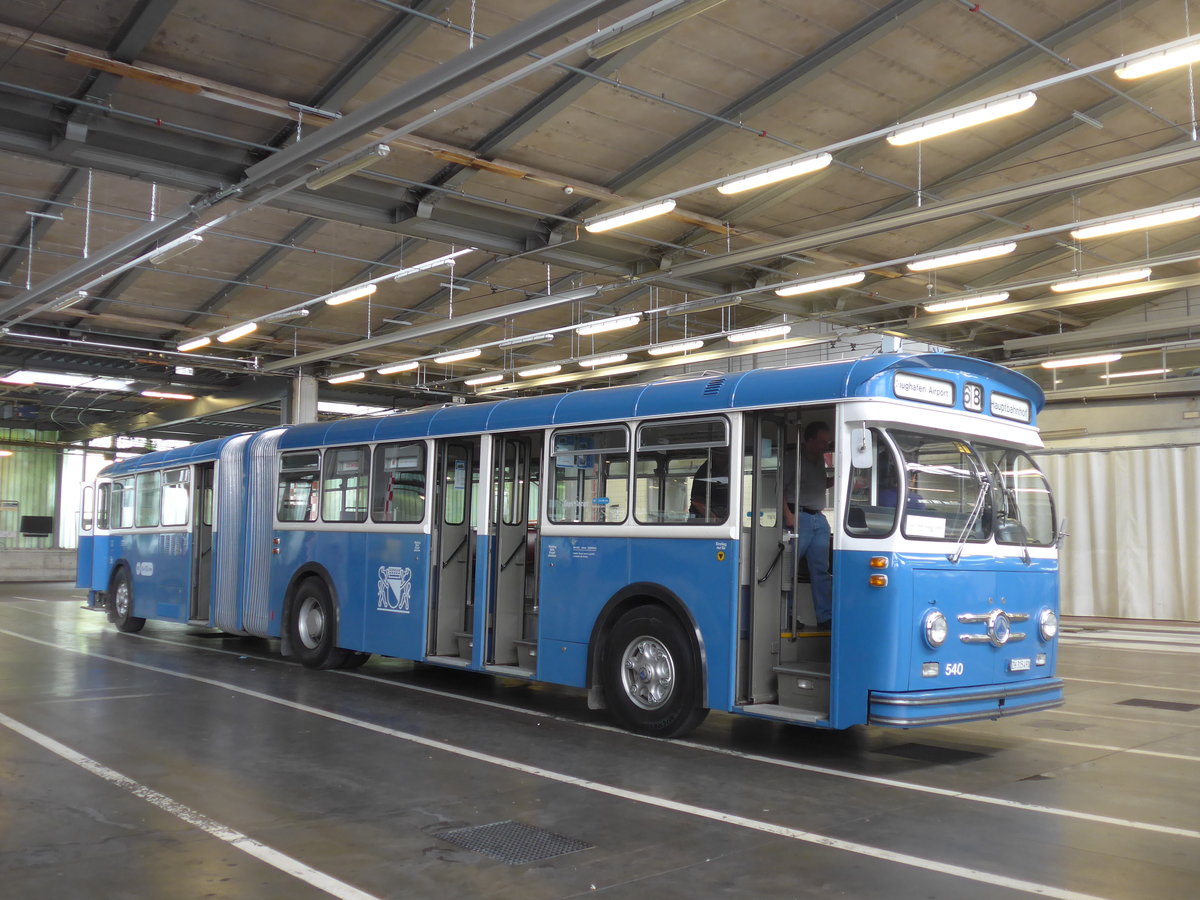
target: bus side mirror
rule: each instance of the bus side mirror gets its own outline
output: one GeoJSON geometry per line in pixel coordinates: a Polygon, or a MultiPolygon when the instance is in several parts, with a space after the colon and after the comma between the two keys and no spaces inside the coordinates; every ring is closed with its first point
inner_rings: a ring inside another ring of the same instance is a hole
{"type": "Polygon", "coordinates": [[[869,428],[856,428],[851,430],[850,439],[851,461],[853,467],[860,469],[869,469],[873,467],[875,460],[874,436],[869,428]]]}

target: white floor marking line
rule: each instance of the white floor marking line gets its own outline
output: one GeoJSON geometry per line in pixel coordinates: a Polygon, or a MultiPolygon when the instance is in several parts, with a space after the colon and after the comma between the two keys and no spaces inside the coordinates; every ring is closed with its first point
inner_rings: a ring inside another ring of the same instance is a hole
{"type": "Polygon", "coordinates": [[[0,724],[51,752],[218,839],[283,872],[343,900],[378,900],[373,896],[254,840],[239,831],[224,825],[181,803],[119,773],[0,712],[0,724]]]}
{"type": "Polygon", "coordinates": [[[1200,688],[1191,688],[1162,685],[1156,685],[1141,683],[1125,682],[1088,678],[1062,676],[1065,681],[1099,684],[1126,688],[1200,694],[1200,688]]]}
{"type": "MultiPolygon", "coordinates": [[[[1151,831],[1159,831],[1189,838],[1200,838],[1200,832],[1085,813],[933,787],[916,783],[815,766],[672,738],[666,743],[717,754],[813,773],[901,789],[1051,815],[1069,817],[1151,831]]],[[[426,687],[408,684],[364,673],[333,670],[339,676],[374,682],[387,686],[601,731],[623,735],[634,739],[655,741],[659,739],[634,734],[614,726],[599,724],[426,687]]],[[[1146,750],[1039,737],[1030,739],[1046,743],[1110,752],[1125,753],[1200,763],[1200,757],[1146,750]]],[[[214,647],[199,646],[138,634],[137,639],[228,655],[241,656],[245,654],[214,647]]],[[[287,664],[281,657],[254,657],[260,659],[287,664]]]]}
{"type": "Polygon", "coordinates": [[[1193,729],[1200,728],[1200,724],[1194,723],[1134,718],[1127,716],[1117,716],[1092,713],[1079,712],[1062,709],[1047,710],[1047,714],[1062,716],[1118,721],[1127,724],[1136,724],[1160,726],[1170,728],[1182,728],[1193,729]]]}
{"type": "Polygon", "coordinates": [[[90,702],[130,699],[137,699],[155,696],[167,696],[160,692],[158,693],[145,693],[127,694],[104,696],[60,698],[36,701],[43,704],[90,702]]]}
{"type": "MultiPolygon", "coordinates": [[[[951,876],[1063,900],[1105,900],[1097,896],[897,852],[668,799],[590,780],[455,745],[276,697],[229,683],[69,647],[1,629],[2,634],[57,649],[212,686],[274,704],[460,757],[633,802],[787,838],[951,876]]],[[[1200,832],[1134,823],[1147,829],[1175,835],[1200,838],[1200,832]]],[[[1124,820],[1078,815],[1089,820],[1119,824],[1124,820]]],[[[1011,806],[1008,801],[1000,801],[998,805],[1011,806]]],[[[830,774],[843,775],[833,769],[830,774]]]]}

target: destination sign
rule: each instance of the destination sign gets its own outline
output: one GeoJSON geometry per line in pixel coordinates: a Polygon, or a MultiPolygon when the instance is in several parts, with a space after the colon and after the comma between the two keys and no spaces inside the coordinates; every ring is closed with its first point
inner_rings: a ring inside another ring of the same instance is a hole
{"type": "Polygon", "coordinates": [[[950,407],[955,403],[955,388],[953,383],[939,379],[899,372],[894,375],[893,387],[894,393],[897,398],[950,407]]]}
{"type": "Polygon", "coordinates": [[[990,396],[990,411],[994,416],[1026,423],[1030,423],[1032,419],[1032,409],[1030,404],[1027,400],[999,393],[993,391],[990,396]]]}

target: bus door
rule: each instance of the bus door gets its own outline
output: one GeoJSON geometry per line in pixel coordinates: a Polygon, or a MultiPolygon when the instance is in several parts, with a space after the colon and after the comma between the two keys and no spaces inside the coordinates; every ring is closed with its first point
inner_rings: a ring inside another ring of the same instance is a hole
{"type": "Polygon", "coordinates": [[[490,666],[517,667],[532,675],[536,670],[537,613],[536,564],[538,553],[537,488],[542,438],[541,432],[498,436],[493,447],[491,520],[492,534],[489,581],[490,591],[486,628],[484,663],[490,666]]]}
{"type": "Polygon", "coordinates": [[[460,660],[462,664],[469,664],[472,656],[473,639],[477,493],[479,480],[480,439],[476,437],[461,437],[437,441],[438,485],[433,526],[437,549],[433,557],[432,591],[427,656],[460,660]]]}
{"type": "Polygon", "coordinates": [[[190,621],[208,623],[210,619],[213,561],[213,493],[215,468],[213,462],[196,466],[192,508],[193,552],[192,565],[191,594],[188,617],[190,621]]]}
{"type": "Polygon", "coordinates": [[[743,462],[743,485],[741,607],[739,614],[739,702],[743,704],[774,703],[777,697],[774,668],[779,664],[781,633],[781,612],[788,599],[784,590],[789,587],[792,561],[790,534],[784,527],[783,516],[786,419],[782,413],[766,412],[747,418],[743,462]]]}

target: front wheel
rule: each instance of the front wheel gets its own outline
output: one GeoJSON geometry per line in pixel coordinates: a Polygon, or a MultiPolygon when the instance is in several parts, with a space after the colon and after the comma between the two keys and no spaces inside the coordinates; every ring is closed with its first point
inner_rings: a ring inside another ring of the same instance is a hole
{"type": "Polygon", "coordinates": [[[108,613],[109,620],[114,623],[118,630],[125,633],[135,633],[141,631],[146,622],[145,618],[132,615],[133,609],[133,595],[131,579],[127,569],[121,568],[116,572],[110,594],[108,613]]]}
{"type": "Polygon", "coordinates": [[[691,641],[674,616],[658,606],[642,606],[629,611],[620,618],[609,635],[602,670],[602,679],[607,705],[620,725],[638,733],[664,738],[681,736],[695,728],[706,717],[707,709],[700,705],[700,683],[699,668],[691,641]]]}
{"type": "Polygon", "coordinates": [[[350,652],[337,646],[336,612],[330,595],[323,583],[315,579],[309,579],[301,585],[292,604],[288,624],[290,642],[297,659],[305,666],[317,669],[337,668],[345,662],[350,652]]]}

